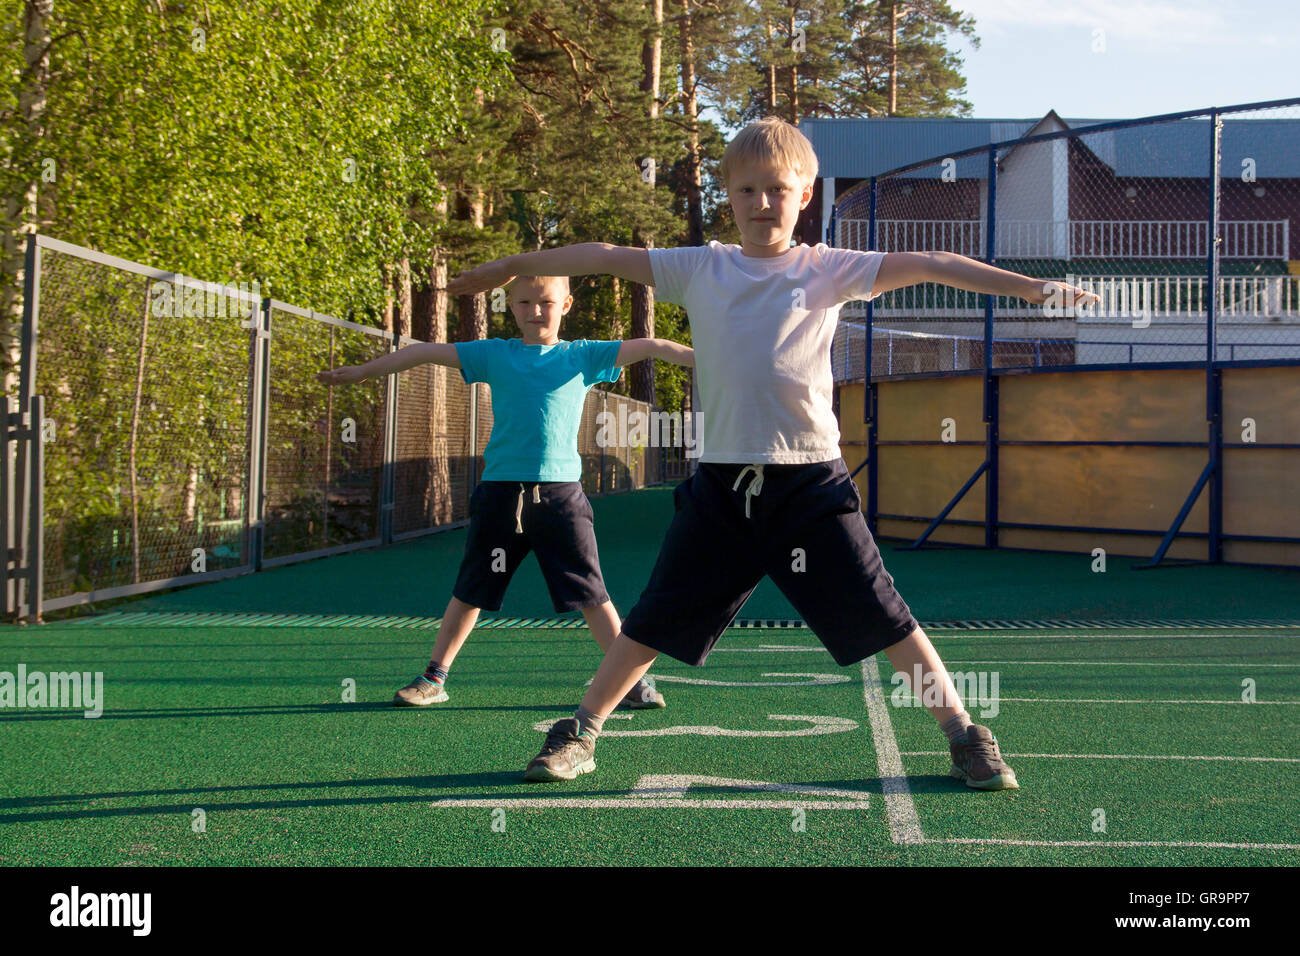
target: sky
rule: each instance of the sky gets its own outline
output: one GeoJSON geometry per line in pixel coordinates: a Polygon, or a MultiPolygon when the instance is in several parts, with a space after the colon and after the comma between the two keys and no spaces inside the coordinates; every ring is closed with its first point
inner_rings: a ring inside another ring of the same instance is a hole
{"type": "MultiPolygon", "coordinates": [[[[980,49],[958,36],[948,45],[964,59],[968,100],[978,118],[1037,118],[1054,108],[1064,118],[1126,118],[1300,96],[1300,0],[950,0],[951,7],[974,17],[980,49]]],[[[1300,107],[1290,114],[1300,119],[1300,107]]]]}

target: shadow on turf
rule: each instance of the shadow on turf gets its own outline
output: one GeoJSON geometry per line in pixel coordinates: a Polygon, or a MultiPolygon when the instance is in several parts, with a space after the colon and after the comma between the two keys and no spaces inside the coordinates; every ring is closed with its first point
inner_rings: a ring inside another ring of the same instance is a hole
{"type": "MultiPolygon", "coordinates": [[[[571,787],[523,785],[521,772],[513,771],[302,782],[35,796],[0,799],[0,825],[58,820],[95,819],[110,817],[191,813],[197,804],[208,814],[225,810],[259,810],[428,803],[441,797],[487,800],[535,796],[540,800],[571,794],[585,799],[626,797],[627,790],[575,790],[571,787]],[[418,789],[418,793],[357,797],[321,797],[301,799],[215,803],[202,795],[332,788],[369,788],[418,789]],[[104,800],[178,796],[192,797],[188,802],[124,807],[82,808],[64,807],[60,809],[11,813],[7,811],[104,800]],[[468,793],[453,792],[462,787],[493,788],[518,787],[522,790],[468,793]]],[[[945,775],[908,776],[907,781],[914,793],[967,793],[967,787],[945,775]]],[[[851,780],[809,781],[806,785],[883,795],[880,778],[851,780]]],[[[691,791],[695,799],[709,795],[736,795],[738,790],[705,786],[691,791]]]]}
{"type": "Polygon", "coordinates": [[[573,708],[577,704],[470,706],[450,705],[420,708],[394,706],[391,702],[373,702],[325,704],[181,708],[165,708],[118,710],[106,710],[97,718],[85,718],[84,710],[30,711],[0,716],[0,727],[9,722],[58,720],[161,719],[184,717],[228,717],[353,712],[378,712],[409,713],[421,710],[438,711],[524,711],[552,713],[573,708]]]}
{"type": "Polygon", "coordinates": [[[503,786],[522,783],[522,774],[518,771],[473,774],[379,778],[205,787],[20,797],[0,799],[0,811],[30,807],[81,803],[98,800],[187,795],[194,799],[183,803],[78,809],[69,808],[44,812],[0,813],[0,825],[51,820],[179,813],[188,814],[198,805],[208,814],[223,810],[258,810],[288,808],[314,808],[335,806],[428,803],[438,795],[431,792],[442,788],[474,786],[480,787],[503,786]],[[361,797],[321,797],[292,800],[248,801],[217,803],[202,799],[203,794],[212,794],[316,789],[321,788],[380,787],[419,789],[419,793],[361,797]]]}

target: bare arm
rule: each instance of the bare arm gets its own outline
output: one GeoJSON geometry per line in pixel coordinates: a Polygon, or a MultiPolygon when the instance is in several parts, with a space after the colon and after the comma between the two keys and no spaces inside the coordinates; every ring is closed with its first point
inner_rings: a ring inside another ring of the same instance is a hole
{"type": "Polygon", "coordinates": [[[448,293],[454,295],[475,294],[503,286],[516,276],[532,276],[608,274],[649,286],[654,283],[648,250],[636,247],[620,247],[605,243],[583,243],[511,256],[485,263],[456,277],[447,286],[448,293]]]}
{"type": "Polygon", "coordinates": [[[377,358],[358,366],[348,366],[318,373],[317,379],[327,385],[347,384],[406,370],[422,364],[436,364],[454,368],[461,367],[455,345],[451,343],[417,343],[377,358]]]}
{"type": "Polygon", "coordinates": [[[622,343],[616,359],[616,364],[620,366],[630,365],[648,358],[656,358],[675,364],[694,368],[694,354],[692,348],[669,340],[640,338],[627,340],[622,343]]]}
{"type": "Polygon", "coordinates": [[[1062,304],[1088,304],[1099,301],[1098,295],[1060,282],[1033,278],[998,268],[968,257],[946,252],[900,252],[884,254],[874,286],[874,292],[878,294],[911,285],[928,282],[941,284],[969,291],[1020,298],[1036,304],[1042,304],[1055,294],[1060,297],[1062,304]]]}

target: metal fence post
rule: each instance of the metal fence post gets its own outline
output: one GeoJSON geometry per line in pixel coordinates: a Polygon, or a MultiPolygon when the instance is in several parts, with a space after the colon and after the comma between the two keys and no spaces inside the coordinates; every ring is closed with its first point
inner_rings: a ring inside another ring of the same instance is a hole
{"type": "MultiPolygon", "coordinates": [[[[864,347],[864,396],[863,419],[864,424],[871,424],[874,412],[866,393],[870,387],[872,375],[874,302],[870,299],[866,304],[864,347]]],[[[876,176],[870,178],[869,197],[869,208],[867,245],[868,251],[876,251],[876,218],[878,190],[876,176]]]]}
{"type": "MultiPolygon", "coordinates": [[[[985,346],[983,416],[986,427],[986,461],[988,466],[985,476],[985,547],[996,548],[998,539],[998,395],[993,371],[993,349],[994,295],[985,294],[985,346]]],[[[997,176],[996,149],[990,145],[988,152],[987,174],[988,178],[986,228],[986,262],[992,266],[996,259],[996,194],[997,176]]]]}
{"type": "Polygon", "coordinates": [[[31,399],[31,423],[28,429],[30,445],[31,465],[30,483],[31,487],[29,522],[30,534],[28,552],[27,585],[28,624],[40,624],[43,607],[43,525],[44,469],[42,429],[44,403],[43,396],[37,395],[31,399]]]}
{"type": "MultiPolygon", "coordinates": [[[[597,493],[602,494],[607,490],[605,486],[606,482],[606,443],[601,443],[600,462],[600,475],[597,487],[597,493]]],[[[608,395],[605,391],[601,390],[601,398],[602,408],[600,420],[605,422],[607,427],[609,422],[608,413],[608,395]]],[[[609,432],[607,430],[606,435],[608,439],[609,432]]]]}
{"type": "Polygon", "coordinates": [[[878,385],[868,378],[865,384],[864,402],[868,405],[867,442],[867,507],[866,520],[870,531],[874,536],[877,532],[878,494],[878,385]]]}
{"type": "Polygon", "coordinates": [[[257,478],[260,473],[261,450],[259,444],[261,411],[260,364],[260,348],[263,316],[261,306],[248,302],[249,317],[245,327],[249,332],[248,360],[249,364],[247,401],[246,454],[247,465],[245,494],[243,503],[244,519],[244,544],[240,561],[257,567],[257,526],[260,520],[258,486],[257,478]]]}
{"type": "MultiPolygon", "coordinates": [[[[395,503],[396,439],[398,392],[398,373],[386,375],[386,411],[384,421],[384,433],[380,496],[380,538],[383,545],[391,544],[393,539],[395,503]]],[[[389,354],[398,350],[399,336],[395,332],[389,343],[389,354]]]]}
{"type": "Polygon", "coordinates": [[[1208,561],[1213,564],[1222,562],[1222,516],[1223,498],[1221,381],[1215,367],[1217,302],[1219,296],[1221,180],[1220,175],[1222,120],[1219,109],[1211,109],[1210,174],[1211,179],[1207,265],[1208,289],[1206,308],[1207,343],[1206,356],[1206,412],[1208,428],[1209,463],[1212,469],[1209,488],[1208,541],[1208,561]]]}
{"type": "Polygon", "coordinates": [[[15,423],[14,402],[8,394],[1,396],[3,403],[0,409],[3,413],[3,454],[0,463],[0,538],[0,547],[4,548],[4,571],[5,615],[7,620],[11,620],[15,612],[15,570],[10,564],[18,558],[13,536],[14,526],[13,499],[13,458],[11,445],[15,423]]]}
{"type": "Polygon", "coordinates": [[[269,354],[272,335],[272,310],[270,297],[263,297],[253,328],[253,379],[251,387],[253,392],[252,429],[249,484],[250,498],[249,520],[252,532],[252,562],[255,572],[262,569],[266,548],[266,493],[267,443],[269,415],[269,354]]]}
{"type": "MultiPolygon", "coordinates": [[[[31,416],[37,369],[36,345],[38,340],[42,255],[39,234],[29,234],[25,251],[24,280],[24,299],[19,390],[16,410],[9,424],[19,429],[36,427],[31,416]]],[[[19,438],[16,449],[16,466],[14,476],[13,536],[15,549],[14,562],[25,572],[30,571],[28,504],[32,491],[29,480],[31,444],[19,438]]],[[[24,587],[30,601],[30,577],[15,582],[15,613],[24,601],[24,587]]]]}
{"type": "Polygon", "coordinates": [[[469,405],[468,409],[469,417],[469,440],[467,478],[467,500],[473,493],[477,480],[477,406],[478,388],[477,384],[469,384],[469,405]]]}

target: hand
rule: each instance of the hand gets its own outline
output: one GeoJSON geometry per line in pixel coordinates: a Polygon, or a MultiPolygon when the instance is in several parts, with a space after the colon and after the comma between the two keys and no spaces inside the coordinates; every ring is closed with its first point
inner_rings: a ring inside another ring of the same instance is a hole
{"type": "Polygon", "coordinates": [[[1079,287],[1056,281],[1048,281],[1041,284],[1029,301],[1038,304],[1050,303],[1061,308],[1078,308],[1090,306],[1100,302],[1100,296],[1079,287]]]}
{"type": "Polygon", "coordinates": [[[515,277],[506,270],[506,259],[497,259],[460,274],[447,285],[447,292],[451,295],[470,295],[488,291],[504,286],[515,277]]]}
{"type": "Polygon", "coordinates": [[[362,374],[360,366],[345,366],[336,369],[319,372],[317,376],[318,381],[327,385],[336,385],[349,384],[364,380],[366,376],[362,374]]]}

